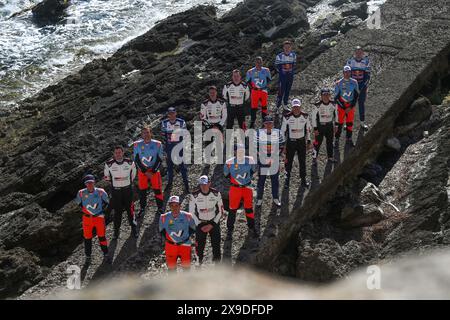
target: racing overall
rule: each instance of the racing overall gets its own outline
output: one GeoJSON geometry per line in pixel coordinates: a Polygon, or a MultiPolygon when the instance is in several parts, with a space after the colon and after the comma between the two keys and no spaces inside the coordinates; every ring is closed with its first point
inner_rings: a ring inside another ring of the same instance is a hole
{"type": "Polygon", "coordinates": [[[332,158],[333,156],[334,123],[338,118],[336,105],[333,101],[329,101],[326,105],[323,101],[319,101],[321,102],[316,103],[314,109],[312,113],[312,123],[313,129],[318,131],[318,134],[315,138],[314,145],[316,156],[317,157],[322,143],[324,138],[326,138],[326,142],[327,154],[328,158],[332,158]]]}
{"type": "Polygon", "coordinates": [[[224,166],[224,173],[225,177],[229,178],[231,184],[229,192],[229,211],[227,221],[228,232],[233,231],[236,217],[236,213],[240,206],[241,200],[243,200],[245,213],[248,227],[251,229],[255,228],[253,205],[253,190],[251,186],[252,177],[256,170],[256,164],[253,158],[246,155],[244,159],[240,160],[236,157],[231,158],[227,160],[224,166]]]}
{"type": "Polygon", "coordinates": [[[268,83],[272,80],[269,68],[263,67],[259,70],[255,67],[253,68],[247,71],[246,78],[246,82],[250,85],[251,89],[251,119],[250,128],[254,128],[257,112],[259,105],[261,105],[261,110],[262,118],[264,119],[268,112],[267,106],[268,104],[268,83]]]}
{"type": "Polygon", "coordinates": [[[130,159],[124,158],[122,162],[117,162],[114,158],[105,163],[104,172],[104,179],[111,182],[112,190],[111,209],[114,210],[114,229],[115,235],[118,235],[121,226],[123,210],[126,210],[130,226],[133,232],[135,232],[137,224],[134,212],[134,206],[132,188],[132,183],[136,176],[136,168],[134,162],[130,159]]]}
{"type": "Polygon", "coordinates": [[[352,71],[352,78],[358,82],[359,90],[360,93],[358,99],[359,115],[360,121],[365,122],[365,103],[367,95],[368,86],[370,79],[371,70],[369,57],[365,56],[360,60],[358,60],[354,57],[353,57],[347,61],[347,65],[351,67],[352,71]]]}
{"type": "Polygon", "coordinates": [[[297,58],[296,53],[291,51],[288,55],[283,51],[276,56],[275,63],[276,68],[279,74],[279,87],[276,105],[280,109],[281,104],[288,105],[290,91],[293,83],[297,58]]]}
{"type": "Polygon", "coordinates": [[[147,201],[147,191],[149,187],[149,182],[154,192],[158,209],[161,214],[163,207],[162,181],[159,169],[162,161],[163,149],[161,142],[153,139],[148,143],[145,143],[143,139],[134,142],[133,157],[138,170],[138,185],[141,211],[146,209],[147,201]],[[151,179],[145,174],[150,172],[152,174],[151,179]]]}
{"type": "Polygon", "coordinates": [[[227,112],[227,129],[232,129],[234,125],[235,118],[237,118],[238,122],[240,128],[246,130],[245,119],[245,108],[244,104],[250,97],[250,91],[248,85],[243,82],[236,84],[232,81],[224,86],[222,94],[227,104],[228,109],[227,112]]]}
{"type": "Polygon", "coordinates": [[[165,253],[167,266],[169,270],[175,270],[178,258],[180,257],[182,268],[190,268],[191,262],[191,242],[190,237],[195,231],[196,226],[193,218],[191,214],[184,211],[180,211],[179,215],[175,218],[172,212],[168,212],[160,216],[159,223],[159,230],[165,239],[165,253]]]}
{"type": "Polygon", "coordinates": [[[220,220],[223,214],[223,204],[220,192],[212,188],[210,188],[208,193],[204,193],[199,189],[195,191],[190,195],[189,208],[189,212],[191,212],[196,225],[196,243],[197,255],[201,264],[203,262],[204,252],[208,233],[203,232],[201,228],[207,225],[211,225],[212,229],[209,232],[213,254],[213,261],[221,261],[221,250],[220,245],[221,239],[220,224],[220,220]]]}
{"type": "Polygon", "coordinates": [[[346,125],[346,135],[347,139],[351,139],[353,131],[354,117],[355,110],[354,108],[358,99],[359,93],[359,87],[357,81],[351,78],[347,79],[343,78],[336,83],[335,92],[335,99],[334,99],[338,106],[337,110],[338,114],[338,128],[335,136],[338,140],[341,134],[343,125],[345,119],[346,125]]]}
{"type": "Polygon", "coordinates": [[[257,195],[257,200],[261,200],[263,198],[265,182],[268,175],[271,180],[272,194],[273,199],[279,199],[279,183],[280,161],[280,155],[285,142],[284,137],[279,129],[272,128],[270,133],[264,128],[257,131],[254,142],[256,146],[256,150],[258,151],[258,172],[257,195]],[[278,154],[273,153],[278,151],[278,154]]]}
{"type": "Polygon", "coordinates": [[[201,120],[205,122],[209,125],[208,129],[211,127],[215,127],[222,132],[227,119],[227,111],[226,104],[224,100],[218,98],[216,101],[212,101],[209,97],[208,99],[204,101],[201,105],[200,112],[201,120]]]}
{"type": "Polygon", "coordinates": [[[286,171],[287,181],[289,182],[293,163],[295,155],[297,154],[299,165],[299,174],[302,181],[306,181],[306,145],[311,143],[310,132],[311,134],[311,125],[307,114],[302,112],[297,117],[292,113],[287,114],[283,119],[281,130],[282,135],[286,137],[286,171]]]}
{"type": "MultiPolygon", "coordinates": [[[[186,130],[186,124],[184,120],[177,117],[173,123],[168,119],[163,120],[161,124],[161,133],[164,139],[165,151],[166,152],[167,170],[168,185],[173,185],[173,176],[174,166],[173,157],[183,157],[183,150],[178,154],[172,156],[172,151],[177,144],[182,143],[182,131],[186,130]]],[[[182,177],[185,189],[189,191],[189,183],[187,169],[185,164],[182,161],[179,165],[179,167],[182,177]]]]}
{"type": "Polygon", "coordinates": [[[109,199],[105,190],[101,188],[94,188],[94,192],[89,192],[87,188],[78,191],[77,196],[75,200],[77,204],[81,206],[83,214],[82,223],[85,251],[86,256],[90,258],[92,251],[92,241],[94,228],[96,232],[102,252],[106,255],[108,252],[107,241],[105,232],[106,230],[104,212],[105,208],[109,203],[109,199]]]}

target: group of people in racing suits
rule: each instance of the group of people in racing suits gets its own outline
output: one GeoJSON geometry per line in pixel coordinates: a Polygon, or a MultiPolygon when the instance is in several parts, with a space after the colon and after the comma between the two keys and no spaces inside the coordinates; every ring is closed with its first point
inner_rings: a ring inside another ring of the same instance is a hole
{"type": "MultiPolygon", "coordinates": [[[[286,41],[283,45],[283,51],[276,56],[275,66],[279,76],[279,88],[276,103],[277,110],[283,109],[280,128],[274,128],[274,119],[268,110],[268,85],[272,78],[270,70],[263,66],[263,59],[257,56],[255,66],[247,71],[244,82],[238,69],[232,70],[232,80],[223,87],[221,100],[216,86],[208,86],[208,98],[200,105],[200,117],[206,128],[215,128],[222,132],[226,129],[233,129],[236,118],[240,129],[247,130],[245,104],[250,100],[250,128],[255,128],[258,108],[261,110],[263,127],[256,130],[253,141],[258,151],[256,159],[246,154],[246,144],[237,144],[234,149],[234,156],[224,162],[223,172],[230,184],[228,196],[227,239],[232,240],[237,211],[243,205],[250,236],[259,238],[255,226],[255,207],[253,203],[253,178],[257,174],[256,208],[263,204],[264,187],[267,176],[271,179],[273,203],[280,208],[279,192],[280,158],[285,158],[285,185],[289,187],[293,161],[297,154],[302,187],[309,187],[306,177],[306,157],[308,149],[313,151],[313,163],[316,163],[321,144],[325,138],[328,161],[334,162],[333,148],[338,146],[344,125],[347,142],[353,145],[352,138],[356,103],[358,103],[361,128],[367,130],[365,122],[365,104],[370,76],[370,63],[362,48],[357,46],[354,56],[345,63],[342,79],[336,82],[333,99],[330,88],[321,88],[320,100],[314,105],[311,116],[304,112],[301,99],[293,99],[289,108],[289,98],[297,63],[297,56],[292,50],[292,42],[286,41]]],[[[174,157],[183,157],[182,152],[172,152],[183,140],[178,130],[187,128],[185,121],[177,116],[177,110],[171,106],[167,111],[167,118],[162,120],[160,129],[162,141],[154,139],[152,127],[144,126],[141,130],[141,139],[133,143],[132,158],[126,158],[123,146],[116,146],[113,151],[113,157],[104,164],[104,178],[111,186],[111,201],[106,191],[95,186],[95,178],[91,173],[82,178],[86,187],[77,193],[76,202],[82,208],[83,216],[82,222],[85,247],[86,264],[91,263],[92,239],[96,234],[105,259],[110,262],[106,233],[105,213],[114,210],[113,225],[114,229],[113,240],[119,239],[123,211],[126,211],[132,237],[138,238],[137,220],[146,212],[148,188],[153,190],[159,218],[159,230],[163,240],[168,270],[175,270],[180,257],[182,267],[189,268],[191,264],[191,235],[195,234],[197,257],[202,264],[207,236],[210,236],[214,262],[221,261],[221,239],[220,222],[224,214],[224,206],[221,193],[212,187],[208,175],[202,175],[198,180],[198,188],[190,193],[187,167],[182,158],[175,161],[174,157]],[[160,168],[166,152],[167,180],[167,191],[172,187],[175,165],[177,165],[182,177],[185,193],[189,195],[189,212],[181,210],[180,196],[171,196],[168,201],[169,211],[164,214],[164,199],[160,168]],[[138,215],[134,211],[133,186],[136,177],[140,205],[138,215]]]]}

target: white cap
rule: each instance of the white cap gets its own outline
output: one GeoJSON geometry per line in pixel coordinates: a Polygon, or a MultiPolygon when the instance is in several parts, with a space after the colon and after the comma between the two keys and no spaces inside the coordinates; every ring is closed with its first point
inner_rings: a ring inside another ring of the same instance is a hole
{"type": "Polygon", "coordinates": [[[343,72],[344,70],[344,72],[351,71],[352,70],[350,66],[348,65],[344,66],[343,72]]]}
{"type": "Polygon", "coordinates": [[[294,99],[292,100],[292,104],[293,108],[295,106],[301,106],[302,104],[302,103],[300,99],[294,99]]]}
{"type": "Polygon", "coordinates": [[[208,176],[204,175],[200,177],[198,181],[199,185],[205,185],[209,183],[209,179],[208,176]]]}
{"type": "Polygon", "coordinates": [[[178,196],[171,196],[169,199],[168,203],[180,203],[180,200],[178,196]]]}

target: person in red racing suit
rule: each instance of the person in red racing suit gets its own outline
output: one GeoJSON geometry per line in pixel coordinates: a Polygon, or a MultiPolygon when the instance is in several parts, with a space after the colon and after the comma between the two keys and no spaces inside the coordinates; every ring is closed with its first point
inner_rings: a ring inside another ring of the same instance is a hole
{"type": "Polygon", "coordinates": [[[106,208],[109,203],[109,197],[104,189],[95,187],[95,177],[89,174],[84,177],[83,181],[86,187],[78,191],[75,201],[81,208],[83,213],[82,221],[85,255],[86,256],[85,265],[89,264],[91,260],[92,246],[92,239],[95,231],[106,262],[110,262],[108,255],[108,249],[105,229],[106,231],[105,222],[105,212],[106,208]]]}
{"type": "Polygon", "coordinates": [[[338,145],[343,125],[345,119],[346,125],[346,133],[347,143],[353,144],[352,140],[353,126],[354,122],[355,106],[358,100],[359,92],[359,86],[357,81],[351,78],[351,69],[349,66],[345,66],[343,71],[344,77],[336,83],[335,92],[335,101],[338,107],[338,127],[335,135],[336,141],[336,146],[338,145]]]}
{"type": "Polygon", "coordinates": [[[163,210],[163,203],[162,180],[159,168],[161,164],[163,155],[163,149],[160,141],[152,139],[152,131],[150,127],[144,126],[141,131],[142,139],[133,143],[133,158],[138,169],[138,185],[140,201],[140,210],[138,216],[139,217],[144,213],[147,203],[147,191],[149,187],[149,182],[154,192],[159,214],[161,214],[163,210]]]}

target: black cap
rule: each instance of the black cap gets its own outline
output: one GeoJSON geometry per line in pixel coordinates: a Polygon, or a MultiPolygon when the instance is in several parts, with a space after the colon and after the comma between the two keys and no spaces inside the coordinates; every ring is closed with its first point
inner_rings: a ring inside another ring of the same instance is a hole
{"type": "Polygon", "coordinates": [[[95,178],[92,174],[88,174],[86,175],[85,175],[83,179],[83,183],[86,184],[89,182],[95,182],[95,178]]]}
{"type": "Polygon", "coordinates": [[[266,123],[270,122],[274,122],[274,120],[272,116],[268,115],[264,118],[264,121],[262,122],[266,123]]]}
{"type": "Polygon", "coordinates": [[[331,92],[329,88],[322,88],[320,92],[322,94],[320,95],[326,94],[330,94],[330,92],[331,92]]]}
{"type": "Polygon", "coordinates": [[[208,91],[209,90],[213,89],[217,91],[217,87],[213,85],[212,85],[208,87],[208,91]]]}

